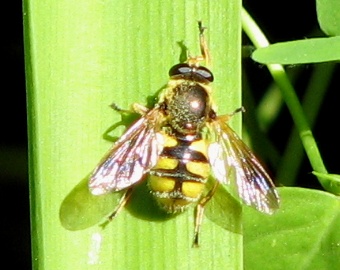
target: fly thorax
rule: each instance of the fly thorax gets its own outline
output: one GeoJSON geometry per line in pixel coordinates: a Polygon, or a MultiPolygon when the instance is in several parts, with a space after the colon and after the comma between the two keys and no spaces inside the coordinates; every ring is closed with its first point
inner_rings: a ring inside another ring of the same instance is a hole
{"type": "Polygon", "coordinates": [[[199,83],[192,81],[186,81],[176,86],[173,90],[173,96],[167,100],[167,110],[169,122],[170,126],[177,132],[181,134],[194,134],[198,132],[207,117],[210,110],[211,110],[210,105],[209,97],[205,89],[199,83]]]}

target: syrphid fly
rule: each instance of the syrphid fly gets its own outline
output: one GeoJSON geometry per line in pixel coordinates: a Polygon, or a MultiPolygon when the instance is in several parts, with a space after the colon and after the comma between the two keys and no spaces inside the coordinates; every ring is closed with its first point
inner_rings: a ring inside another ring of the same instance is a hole
{"type": "Polygon", "coordinates": [[[206,67],[199,65],[203,62],[209,64],[210,60],[206,40],[204,34],[205,28],[199,21],[199,35],[201,55],[196,57],[188,57],[187,62],[174,65],[169,72],[170,79],[167,86],[159,96],[159,102],[151,109],[134,103],[134,110],[142,116],[125,132],[99,164],[90,177],[89,187],[92,194],[99,195],[111,192],[126,190],[125,194],[122,198],[112,217],[126,204],[135,185],[146,178],[148,173],[148,187],[158,203],[166,212],[171,213],[181,212],[192,204],[196,205],[195,215],[194,246],[198,246],[198,238],[203,216],[204,207],[213,196],[218,184],[236,184],[238,195],[246,205],[251,206],[264,213],[271,214],[279,207],[279,196],[269,176],[253,153],[230,127],[227,123],[234,113],[227,115],[217,115],[215,107],[211,98],[211,84],[214,79],[212,72],[206,67]],[[215,181],[214,187],[206,192],[207,180],[211,173],[215,181]]]}

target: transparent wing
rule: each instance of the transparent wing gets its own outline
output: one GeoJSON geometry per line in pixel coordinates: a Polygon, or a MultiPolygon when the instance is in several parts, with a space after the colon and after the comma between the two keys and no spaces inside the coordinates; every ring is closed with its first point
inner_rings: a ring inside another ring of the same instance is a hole
{"type": "Polygon", "coordinates": [[[223,121],[216,120],[218,121],[211,123],[211,130],[216,138],[214,142],[209,147],[209,158],[214,175],[218,181],[224,184],[231,184],[230,179],[234,169],[234,173],[236,180],[236,184],[239,197],[244,201],[244,203],[253,207],[262,212],[270,214],[274,212],[279,206],[279,196],[270,177],[255,156],[248,147],[228,125],[223,121]]]}
{"type": "Polygon", "coordinates": [[[111,191],[118,191],[129,187],[139,181],[150,169],[156,165],[159,155],[163,149],[162,137],[157,131],[162,114],[158,108],[154,108],[148,112],[130,127],[120,139],[115,143],[113,147],[93,172],[90,178],[89,185],[92,194],[99,195],[107,193],[111,191]]]}

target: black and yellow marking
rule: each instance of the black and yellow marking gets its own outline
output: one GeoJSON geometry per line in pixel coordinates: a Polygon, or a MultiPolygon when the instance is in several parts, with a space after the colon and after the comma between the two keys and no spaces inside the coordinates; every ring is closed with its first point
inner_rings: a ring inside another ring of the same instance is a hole
{"type": "Polygon", "coordinates": [[[160,155],[157,165],[151,170],[148,184],[151,191],[157,201],[167,212],[172,213],[182,211],[190,204],[198,201],[201,197],[208,177],[210,172],[210,166],[207,157],[207,143],[199,137],[195,136],[188,136],[180,138],[163,133],[165,140],[165,145],[163,151],[160,155]]]}
{"type": "Polygon", "coordinates": [[[209,53],[204,35],[205,27],[199,22],[199,35],[201,55],[196,57],[188,57],[186,63],[180,63],[172,67],[169,72],[170,79],[167,86],[159,97],[159,102],[151,110],[135,103],[134,110],[143,116],[135,122],[115,144],[103,160],[92,173],[89,184],[92,194],[99,195],[114,191],[127,190],[111,217],[114,217],[129,199],[136,184],[144,179],[145,174],[150,173],[148,184],[151,191],[161,207],[169,213],[173,213],[183,211],[192,203],[196,204],[195,217],[195,229],[193,246],[198,246],[200,228],[202,223],[205,206],[213,196],[219,184],[229,184],[228,173],[230,166],[236,173],[236,183],[239,196],[245,203],[264,213],[271,214],[279,207],[279,197],[269,176],[253,154],[232,129],[228,126],[227,122],[234,113],[229,115],[217,115],[215,106],[212,101],[210,84],[214,81],[213,73],[207,68],[199,64],[204,60],[208,66],[210,61],[209,53]],[[214,186],[210,189],[206,185],[211,170],[216,179],[214,186]]]}

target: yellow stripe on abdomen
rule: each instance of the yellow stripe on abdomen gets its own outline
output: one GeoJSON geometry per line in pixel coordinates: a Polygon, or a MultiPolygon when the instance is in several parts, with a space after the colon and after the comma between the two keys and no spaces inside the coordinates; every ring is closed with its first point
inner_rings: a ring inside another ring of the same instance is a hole
{"type": "Polygon", "coordinates": [[[203,140],[198,138],[188,139],[179,139],[173,136],[165,135],[165,146],[155,167],[150,171],[150,175],[148,183],[149,188],[159,204],[168,212],[175,212],[182,211],[190,204],[198,201],[201,197],[204,190],[205,184],[210,173],[210,166],[207,159],[207,143],[203,140]]]}

